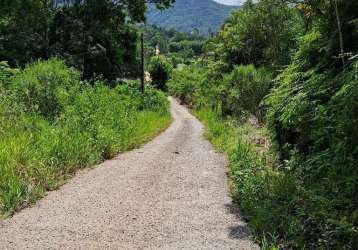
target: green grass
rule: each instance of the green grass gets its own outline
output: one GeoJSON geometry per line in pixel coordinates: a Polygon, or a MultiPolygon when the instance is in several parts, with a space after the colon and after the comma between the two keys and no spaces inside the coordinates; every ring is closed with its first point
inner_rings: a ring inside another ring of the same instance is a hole
{"type": "Polygon", "coordinates": [[[76,170],[82,168],[94,165],[106,159],[110,159],[118,153],[135,148],[150,140],[156,135],[169,126],[171,120],[169,114],[162,114],[151,111],[143,111],[133,114],[131,127],[117,131],[109,131],[103,128],[103,133],[108,133],[108,136],[103,135],[102,140],[106,140],[111,141],[101,145],[100,140],[95,141],[93,137],[89,135],[87,131],[81,132],[72,132],[65,128],[53,127],[42,120],[43,124],[38,124],[31,128],[31,133],[25,128],[16,128],[11,135],[9,134],[5,137],[0,137],[0,170],[1,174],[0,179],[0,206],[1,210],[4,215],[9,215],[13,213],[17,210],[43,196],[45,191],[56,189],[64,183],[66,179],[70,178],[76,170]]]}
{"type": "Polygon", "coordinates": [[[267,206],[263,206],[263,202],[267,201],[267,197],[271,196],[272,186],[270,182],[278,177],[279,173],[271,166],[274,161],[275,157],[268,149],[264,143],[267,137],[267,131],[263,128],[257,127],[247,122],[243,123],[234,119],[224,119],[214,111],[207,109],[194,110],[194,113],[207,127],[205,135],[212,143],[216,149],[227,154],[229,158],[229,165],[231,193],[234,200],[240,207],[243,212],[245,217],[257,240],[263,249],[276,249],[277,241],[275,235],[269,233],[274,231],[264,227],[268,225],[265,220],[272,217],[271,211],[267,210],[267,206]]]}
{"type": "Polygon", "coordinates": [[[79,169],[86,167],[93,166],[102,161],[113,157],[119,153],[140,146],[168,127],[172,119],[168,111],[168,101],[164,93],[148,88],[145,94],[141,94],[136,86],[122,85],[114,89],[106,86],[104,82],[98,82],[93,85],[80,82],[77,73],[66,67],[63,63],[56,60],[45,62],[39,62],[29,66],[18,74],[7,79],[7,88],[0,87],[0,214],[7,216],[42,197],[46,191],[57,189],[79,169]]]}
{"type": "Polygon", "coordinates": [[[144,111],[137,114],[137,122],[134,133],[131,136],[128,141],[128,143],[124,149],[125,150],[130,150],[138,147],[151,140],[155,136],[164,131],[170,124],[172,120],[168,114],[164,115],[156,112],[150,111],[144,111]]]}

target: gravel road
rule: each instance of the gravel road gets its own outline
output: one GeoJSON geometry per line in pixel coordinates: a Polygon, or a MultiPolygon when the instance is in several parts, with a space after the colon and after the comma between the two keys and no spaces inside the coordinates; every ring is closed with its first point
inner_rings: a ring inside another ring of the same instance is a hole
{"type": "Polygon", "coordinates": [[[170,99],[171,103],[171,111],[174,121],[166,131],[151,142],[139,149],[120,155],[116,158],[105,162],[94,169],[79,173],[59,190],[51,192],[34,206],[23,210],[11,218],[0,222],[0,249],[259,249],[251,240],[245,224],[231,202],[227,185],[226,168],[226,160],[224,156],[215,152],[210,144],[203,137],[203,125],[188,112],[186,108],[178,104],[174,99],[170,99]]]}

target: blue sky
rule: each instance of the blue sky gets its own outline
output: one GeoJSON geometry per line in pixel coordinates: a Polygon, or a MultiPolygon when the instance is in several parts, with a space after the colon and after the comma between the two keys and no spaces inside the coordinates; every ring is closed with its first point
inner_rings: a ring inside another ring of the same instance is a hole
{"type": "Polygon", "coordinates": [[[246,1],[244,0],[213,0],[215,1],[223,4],[232,5],[240,5],[244,2],[246,1]]]}

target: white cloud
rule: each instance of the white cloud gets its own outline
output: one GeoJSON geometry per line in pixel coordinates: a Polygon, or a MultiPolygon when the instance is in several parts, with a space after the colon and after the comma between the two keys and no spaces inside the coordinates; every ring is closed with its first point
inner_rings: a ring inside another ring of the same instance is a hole
{"type": "Polygon", "coordinates": [[[219,3],[220,3],[228,5],[241,5],[246,1],[244,0],[213,0],[215,1],[219,3]]]}

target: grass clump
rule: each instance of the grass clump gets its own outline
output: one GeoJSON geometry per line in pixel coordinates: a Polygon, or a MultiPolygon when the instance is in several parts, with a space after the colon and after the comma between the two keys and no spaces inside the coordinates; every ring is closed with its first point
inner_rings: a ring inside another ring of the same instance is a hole
{"type": "Polygon", "coordinates": [[[170,119],[168,111],[168,102],[164,93],[149,88],[144,95],[139,92],[137,86],[121,85],[114,88],[110,88],[100,81],[90,84],[80,81],[78,72],[65,66],[63,62],[56,59],[38,62],[28,66],[23,70],[12,75],[8,73],[0,93],[0,211],[4,214],[11,214],[25,205],[32,202],[43,195],[45,191],[56,189],[79,168],[90,166],[113,157],[118,153],[140,145],[168,126],[170,119]]]}

